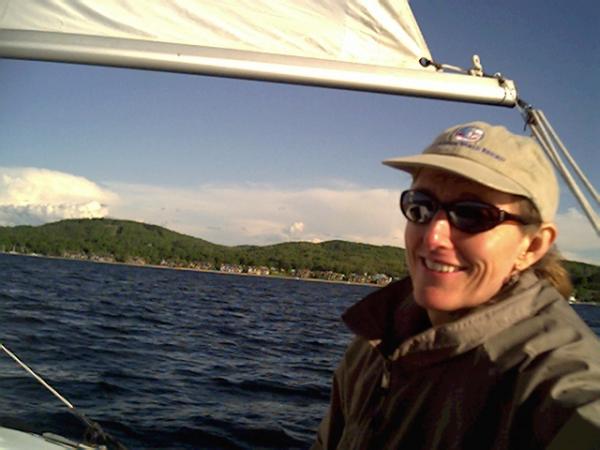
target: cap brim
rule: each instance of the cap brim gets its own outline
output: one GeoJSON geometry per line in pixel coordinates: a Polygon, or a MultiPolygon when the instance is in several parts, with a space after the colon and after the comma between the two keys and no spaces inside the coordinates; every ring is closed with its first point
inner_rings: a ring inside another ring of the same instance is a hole
{"type": "Polygon", "coordinates": [[[385,165],[414,174],[418,169],[427,168],[442,170],[455,174],[499,191],[528,197],[531,195],[524,188],[503,174],[471,160],[454,155],[423,154],[413,156],[394,158],[383,161],[385,165]]]}

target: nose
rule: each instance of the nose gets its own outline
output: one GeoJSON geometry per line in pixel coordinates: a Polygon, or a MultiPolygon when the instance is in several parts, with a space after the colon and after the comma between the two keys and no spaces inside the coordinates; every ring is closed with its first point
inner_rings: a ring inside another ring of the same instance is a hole
{"type": "Polygon", "coordinates": [[[446,248],[451,246],[451,227],[446,212],[440,209],[436,214],[431,221],[426,225],[426,229],[424,231],[423,241],[429,250],[442,247],[446,248]]]}

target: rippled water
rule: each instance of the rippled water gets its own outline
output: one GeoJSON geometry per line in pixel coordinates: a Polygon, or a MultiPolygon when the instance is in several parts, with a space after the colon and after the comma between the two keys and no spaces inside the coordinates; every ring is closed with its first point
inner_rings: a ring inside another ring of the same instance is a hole
{"type": "MultiPolygon", "coordinates": [[[[331,374],[350,337],[338,319],[344,309],[371,291],[371,287],[121,266],[0,254],[1,341],[35,369],[74,404],[131,448],[307,448],[328,402],[331,374]]],[[[0,403],[7,405],[0,411],[0,423],[81,437],[82,429],[61,404],[2,353],[0,357],[0,403]]]]}
{"type": "MultiPolygon", "coordinates": [[[[308,448],[328,402],[331,374],[351,337],[338,319],[345,308],[372,291],[372,287],[110,265],[0,254],[0,324],[0,341],[20,356],[73,403],[131,449],[213,449],[308,448]]],[[[0,356],[0,424],[39,432],[48,431],[80,438],[84,429],[59,402],[5,355],[0,356]]],[[[600,307],[576,306],[586,321],[600,334],[600,307]]]]}

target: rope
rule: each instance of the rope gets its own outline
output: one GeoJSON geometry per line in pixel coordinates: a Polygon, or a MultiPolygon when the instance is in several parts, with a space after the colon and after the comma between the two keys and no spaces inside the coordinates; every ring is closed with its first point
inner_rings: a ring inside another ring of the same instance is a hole
{"type": "Polygon", "coordinates": [[[566,147],[562,142],[559,136],[555,131],[543,112],[542,110],[535,110],[535,112],[539,117],[540,121],[544,124],[551,136],[558,145],[564,155],[586,187],[596,202],[596,203],[600,204],[600,196],[589,180],[572,157],[566,147]]]}
{"type": "Polygon", "coordinates": [[[7,348],[2,344],[0,342],[0,348],[3,350],[25,370],[31,375],[54,395],[70,409],[74,409],[74,406],[66,399],[51,386],[47,383],[38,375],[34,372],[13,353],[7,348]]]}
{"type": "Polygon", "coordinates": [[[99,439],[102,439],[103,442],[112,444],[117,450],[128,450],[121,443],[103,430],[99,424],[87,418],[84,414],[80,412],[65,398],[23,362],[11,351],[0,342],[0,348],[5,352],[20,366],[31,375],[69,408],[70,412],[82,421],[87,427],[84,435],[84,439],[87,443],[91,443],[96,446],[99,439]]]}
{"type": "Polygon", "coordinates": [[[548,157],[572,192],[598,235],[600,235],[600,219],[584,195],[560,157],[553,142],[557,142],[563,153],[569,162],[574,168],[577,174],[584,183],[585,186],[598,203],[599,199],[597,192],[579,168],[548,122],[542,111],[533,108],[522,101],[518,101],[518,105],[521,110],[526,123],[530,128],[534,136],[538,141],[548,157]]]}

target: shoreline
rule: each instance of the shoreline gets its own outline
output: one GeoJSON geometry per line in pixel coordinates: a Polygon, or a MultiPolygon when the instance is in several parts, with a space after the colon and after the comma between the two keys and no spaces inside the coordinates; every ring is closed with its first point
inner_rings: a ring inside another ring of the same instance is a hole
{"type": "MultiPolygon", "coordinates": [[[[249,277],[253,277],[299,281],[326,283],[370,287],[378,289],[386,286],[372,283],[364,283],[345,281],[321,279],[317,278],[295,277],[283,275],[265,275],[246,273],[229,272],[212,269],[201,269],[182,267],[176,267],[150,264],[128,263],[113,261],[101,261],[79,258],[74,258],[36,254],[30,254],[14,252],[6,252],[0,251],[0,255],[9,255],[72,261],[123,266],[140,268],[159,269],[207,273],[222,275],[233,275],[249,277]]],[[[567,302],[571,305],[583,305],[600,306],[600,302],[574,301],[576,302],[567,302]]]]}
{"type": "Polygon", "coordinates": [[[364,283],[345,281],[320,279],[320,278],[295,277],[283,275],[263,275],[247,273],[227,272],[214,269],[199,269],[193,268],[168,266],[149,264],[129,263],[113,261],[101,261],[79,258],[74,258],[37,254],[32,254],[13,252],[0,252],[3,255],[20,256],[70,261],[76,261],[90,263],[114,265],[141,268],[159,269],[205,273],[209,273],[223,275],[234,275],[250,277],[254,277],[289,280],[296,281],[303,281],[338,284],[360,286],[364,286],[376,288],[384,287],[373,283],[364,283]]]}

